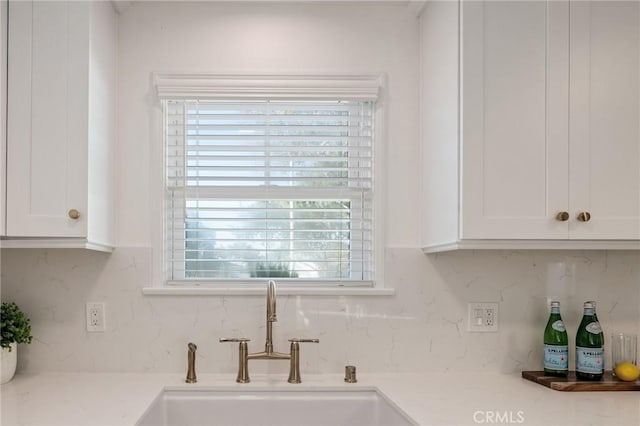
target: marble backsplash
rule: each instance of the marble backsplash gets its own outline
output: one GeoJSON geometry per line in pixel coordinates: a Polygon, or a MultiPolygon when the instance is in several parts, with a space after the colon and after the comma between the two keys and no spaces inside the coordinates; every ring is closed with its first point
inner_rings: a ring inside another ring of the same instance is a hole
{"type": "MultiPolygon", "coordinates": [[[[278,322],[274,324],[275,348],[287,352],[290,337],[318,337],[321,344],[301,346],[301,373],[341,373],[347,363],[356,365],[360,371],[385,372],[484,370],[505,372],[541,368],[541,336],[547,317],[547,301],[555,297],[562,301],[562,313],[573,340],[584,300],[596,300],[605,333],[620,330],[640,332],[640,251],[465,251],[426,256],[417,248],[388,248],[386,255],[386,283],[397,291],[394,297],[370,296],[278,296],[278,322]],[[467,333],[467,302],[499,302],[499,331],[495,333],[467,333]]],[[[198,346],[197,369],[203,373],[234,373],[237,366],[237,346],[217,343],[220,337],[250,337],[250,352],[261,350],[264,340],[265,299],[257,296],[144,296],[141,289],[151,284],[151,249],[119,246],[112,255],[80,250],[2,249],[2,301],[15,301],[31,317],[34,337],[32,345],[20,345],[19,372],[180,372],[186,369],[186,344],[193,340],[198,346]],[[85,303],[89,301],[106,302],[106,333],[87,333],[85,327],[85,303]]],[[[288,362],[250,361],[250,372],[275,372],[286,378],[288,362]]]]}

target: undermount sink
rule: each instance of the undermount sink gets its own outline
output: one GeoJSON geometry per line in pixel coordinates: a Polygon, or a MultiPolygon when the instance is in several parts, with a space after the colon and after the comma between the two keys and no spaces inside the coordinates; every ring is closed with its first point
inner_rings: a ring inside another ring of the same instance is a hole
{"type": "Polygon", "coordinates": [[[259,390],[200,388],[194,389],[164,388],[138,421],[135,426],[300,426],[408,426],[417,424],[404,413],[380,391],[374,388],[343,389],[335,390],[331,389],[259,390]]]}

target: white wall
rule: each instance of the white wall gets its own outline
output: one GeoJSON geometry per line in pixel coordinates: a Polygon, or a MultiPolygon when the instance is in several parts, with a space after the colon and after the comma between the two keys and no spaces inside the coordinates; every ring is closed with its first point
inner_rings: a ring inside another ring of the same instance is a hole
{"type": "MultiPolygon", "coordinates": [[[[324,372],[341,373],[347,364],[357,365],[360,372],[479,370],[507,372],[541,368],[542,334],[547,318],[547,297],[561,298],[563,316],[573,341],[584,300],[598,300],[598,314],[608,336],[613,330],[639,331],[640,256],[637,252],[507,251],[459,252],[426,257],[416,248],[388,249],[388,277],[398,292],[396,297],[278,297],[278,321],[273,325],[276,350],[287,351],[289,337],[319,337],[320,344],[301,347],[302,374],[324,372]],[[466,333],[466,304],[471,301],[500,302],[499,333],[466,333]]],[[[2,300],[14,300],[32,318],[34,343],[19,347],[19,371],[186,372],[186,345],[190,340],[198,344],[198,371],[234,373],[237,366],[237,346],[217,343],[220,337],[250,337],[250,351],[260,351],[264,344],[265,301],[263,297],[144,297],[140,291],[150,274],[151,262],[149,248],[119,248],[111,255],[79,250],[3,250],[2,300]],[[106,301],[107,333],[85,332],[85,301],[106,301]]],[[[251,361],[250,372],[270,371],[287,377],[287,363],[251,361]]]]}
{"type": "Polygon", "coordinates": [[[332,72],[336,73],[385,72],[388,76],[388,89],[384,96],[388,116],[386,149],[382,154],[388,161],[387,179],[379,184],[392,188],[387,199],[388,245],[418,246],[418,160],[415,155],[418,150],[418,20],[406,5],[394,2],[374,5],[318,4],[236,4],[212,2],[136,3],[120,17],[119,64],[119,159],[118,188],[119,200],[117,232],[117,246],[147,246],[159,229],[158,213],[150,217],[150,197],[157,194],[162,175],[161,169],[153,169],[150,162],[160,154],[161,144],[159,106],[151,82],[151,72],[332,72]]]}
{"type": "Polygon", "coordinates": [[[110,2],[93,2],[91,9],[90,49],[89,64],[90,69],[89,80],[89,106],[88,117],[89,147],[88,154],[89,158],[88,183],[91,192],[88,198],[87,215],[93,222],[103,224],[99,227],[90,226],[88,240],[106,245],[114,245],[114,214],[113,209],[115,192],[113,179],[104,179],[114,175],[114,147],[112,141],[116,140],[116,94],[114,90],[116,86],[117,41],[117,15],[110,2]]]}
{"type": "Polygon", "coordinates": [[[5,210],[6,190],[6,181],[5,177],[6,165],[6,109],[7,89],[6,85],[7,71],[7,40],[4,36],[7,32],[7,11],[8,2],[4,0],[0,0],[0,32],[3,36],[0,43],[0,129],[3,129],[0,133],[0,200],[3,200],[0,204],[0,234],[5,236],[5,210]]]}
{"type": "MultiPolygon", "coordinates": [[[[117,158],[118,247],[112,255],[79,250],[2,250],[2,300],[15,300],[32,318],[35,343],[20,348],[20,371],[185,371],[187,341],[198,343],[198,371],[234,373],[237,365],[237,347],[217,343],[219,336],[251,337],[250,351],[260,350],[264,340],[264,297],[144,297],[140,289],[151,284],[153,257],[150,244],[159,231],[159,212],[149,208],[161,182],[161,170],[151,164],[161,148],[158,119],[159,109],[151,83],[152,71],[281,71],[384,72],[388,74],[388,135],[385,155],[388,161],[386,282],[397,289],[396,297],[279,297],[277,322],[274,326],[276,349],[286,351],[288,337],[320,337],[320,344],[301,348],[302,373],[342,372],[345,364],[356,364],[360,371],[403,371],[488,370],[508,372],[541,367],[541,333],[545,323],[547,297],[560,297],[569,331],[576,329],[583,300],[596,299],[604,329],[637,329],[640,322],[640,252],[497,251],[463,252],[426,256],[419,251],[418,184],[418,21],[403,4],[362,5],[185,3],[137,2],[119,18],[119,134],[117,158]],[[499,333],[473,334],[466,333],[466,304],[470,301],[500,302],[499,333]],[[88,301],[107,302],[107,333],[85,332],[84,304],[88,301]]],[[[250,372],[274,371],[286,379],[287,363],[252,361],[250,372]]]]}

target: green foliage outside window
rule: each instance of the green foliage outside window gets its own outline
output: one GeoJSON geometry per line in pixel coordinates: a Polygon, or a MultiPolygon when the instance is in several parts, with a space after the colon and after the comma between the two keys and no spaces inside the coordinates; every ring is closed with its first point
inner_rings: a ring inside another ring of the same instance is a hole
{"type": "Polygon", "coordinates": [[[187,207],[187,215],[190,220],[186,222],[185,239],[185,278],[301,278],[350,278],[351,200],[274,200],[254,201],[250,200],[228,201],[210,200],[187,207]]]}
{"type": "Polygon", "coordinates": [[[298,278],[298,273],[294,271],[290,270],[288,264],[282,263],[258,263],[255,268],[255,269],[251,271],[250,276],[253,278],[260,278],[264,277],[271,278],[298,278]]]}

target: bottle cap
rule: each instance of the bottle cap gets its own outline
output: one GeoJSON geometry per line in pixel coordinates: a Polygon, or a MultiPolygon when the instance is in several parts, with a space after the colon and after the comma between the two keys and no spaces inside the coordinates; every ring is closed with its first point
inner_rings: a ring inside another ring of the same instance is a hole
{"type": "Polygon", "coordinates": [[[590,301],[586,301],[585,303],[584,301],[584,308],[595,308],[595,306],[594,302],[590,301]]]}
{"type": "Polygon", "coordinates": [[[561,302],[553,300],[555,301],[551,301],[550,304],[551,307],[558,307],[559,309],[560,305],[560,303],[561,302]]]}

